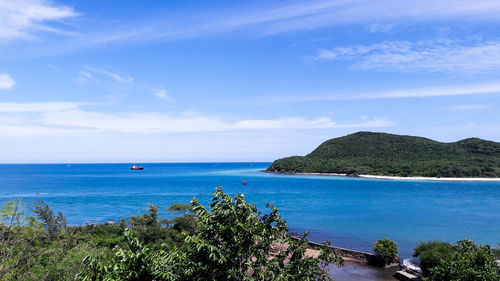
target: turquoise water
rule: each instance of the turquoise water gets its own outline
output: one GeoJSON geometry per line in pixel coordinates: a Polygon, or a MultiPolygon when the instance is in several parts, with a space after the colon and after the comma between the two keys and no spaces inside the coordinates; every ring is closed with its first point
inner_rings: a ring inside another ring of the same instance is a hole
{"type": "Polygon", "coordinates": [[[223,186],[228,193],[245,193],[247,200],[256,203],[259,208],[264,208],[267,201],[277,206],[293,232],[310,231],[310,239],[315,241],[330,240],[334,245],[361,250],[370,251],[376,239],[387,237],[398,242],[401,256],[409,256],[413,248],[419,241],[436,239],[453,242],[465,238],[471,238],[480,243],[487,243],[496,246],[500,241],[500,182],[439,182],[378,180],[317,176],[292,176],[261,173],[270,163],[179,163],[173,164],[144,164],[145,171],[131,171],[129,164],[0,165],[0,202],[15,198],[22,197],[26,203],[32,202],[39,194],[53,209],[62,211],[70,224],[99,223],[145,212],[149,202],[159,206],[162,211],[175,202],[188,203],[195,195],[202,203],[208,203],[215,186],[223,186]],[[242,180],[248,181],[248,186],[241,185],[242,180]]]}

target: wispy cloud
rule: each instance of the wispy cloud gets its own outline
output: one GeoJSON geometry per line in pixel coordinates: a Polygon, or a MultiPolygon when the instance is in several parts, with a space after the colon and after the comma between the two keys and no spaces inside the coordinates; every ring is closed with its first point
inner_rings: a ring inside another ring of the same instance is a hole
{"type": "MultiPolygon", "coordinates": [[[[487,83],[463,84],[411,88],[394,90],[377,91],[369,92],[370,91],[359,92],[361,91],[344,93],[316,94],[306,93],[308,94],[289,96],[291,95],[280,95],[264,97],[260,97],[256,100],[251,101],[256,103],[268,105],[270,104],[293,103],[307,102],[330,101],[355,100],[386,99],[424,98],[462,96],[489,95],[500,95],[500,82],[491,82],[487,83]]],[[[249,102],[249,100],[244,100],[243,102],[249,102]]],[[[237,102],[242,102],[240,98],[237,102]]]]}
{"type": "Polygon", "coordinates": [[[471,73],[492,72],[500,70],[500,41],[481,42],[473,44],[463,44],[462,42],[453,40],[442,40],[440,41],[422,42],[394,41],[377,44],[340,47],[334,48],[329,50],[323,49],[318,50],[316,55],[310,57],[311,59],[319,61],[332,61],[337,60],[352,61],[352,67],[364,70],[373,69],[390,71],[415,72],[454,72],[471,73]]]}
{"type": "Polygon", "coordinates": [[[131,76],[125,75],[121,75],[104,69],[88,67],[86,66],[82,72],[80,72],[80,76],[81,75],[88,78],[93,78],[93,76],[88,71],[100,74],[112,79],[117,82],[122,83],[131,84],[135,81],[134,80],[131,76]]]}
{"type": "Polygon", "coordinates": [[[0,133],[3,133],[2,128],[6,130],[11,134],[15,132],[24,132],[22,128],[30,129],[37,128],[32,132],[36,134],[47,132],[53,129],[57,132],[69,133],[74,129],[76,133],[86,132],[101,133],[107,132],[137,134],[157,134],[180,133],[213,132],[231,132],[271,130],[304,130],[327,129],[366,128],[376,128],[393,126],[393,122],[387,119],[363,119],[359,122],[339,123],[325,117],[310,119],[298,117],[288,117],[273,119],[260,119],[238,120],[231,118],[193,113],[177,114],[171,114],[154,112],[132,113],[110,113],[82,110],[77,103],[53,103],[47,102],[45,103],[18,104],[12,103],[0,103],[0,113],[16,114],[22,117],[17,119],[0,118],[0,133]]]}
{"type": "Polygon", "coordinates": [[[36,32],[65,33],[65,31],[50,25],[50,22],[58,22],[62,20],[76,16],[77,14],[71,7],[59,5],[55,5],[49,1],[41,0],[0,0],[0,40],[25,39],[30,39],[34,38],[36,32]]]}
{"type": "Polygon", "coordinates": [[[493,108],[493,105],[483,104],[463,104],[461,105],[453,105],[445,107],[446,110],[453,111],[473,111],[480,110],[489,109],[493,108]]]}
{"type": "Polygon", "coordinates": [[[14,79],[8,74],[4,73],[0,73],[0,90],[7,90],[13,88],[16,83],[14,79]]]}
{"type": "Polygon", "coordinates": [[[80,31],[80,36],[76,36],[75,40],[69,44],[58,47],[56,51],[63,52],[80,48],[105,45],[111,43],[125,43],[158,40],[172,41],[231,32],[244,29],[263,35],[270,35],[280,33],[314,29],[351,24],[367,25],[370,32],[389,32],[394,25],[450,20],[457,21],[475,21],[482,20],[486,21],[499,22],[500,2],[493,0],[470,1],[464,0],[426,0],[422,1],[404,0],[382,0],[378,1],[358,0],[333,0],[329,1],[301,1],[290,3],[275,3],[267,2],[256,5],[246,4],[223,8],[210,9],[194,14],[170,13],[164,10],[159,17],[149,17],[145,20],[123,22],[118,20],[106,25],[100,25],[97,31],[80,31]]]}
{"type": "Polygon", "coordinates": [[[71,102],[42,102],[40,103],[0,103],[0,113],[5,113],[14,112],[18,113],[23,112],[36,112],[57,111],[70,110],[78,108],[79,103],[71,102]]]}
{"type": "Polygon", "coordinates": [[[393,125],[392,122],[386,119],[364,120],[365,122],[341,124],[335,122],[328,118],[309,119],[301,118],[282,118],[266,120],[242,120],[234,122],[227,121],[227,118],[222,118],[195,114],[177,116],[160,113],[135,113],[113,114],[75,110],[65,111],[46,112],[42,114],[42,119],[45,124],[50,125],[68,126],[72,127],[93,129],[102,132],[115,132],[141,134],[187,133],[198,132],[216,132],[240,130],[254,130],[285,129],[289,130],[306,129],[362,128],[385,127],[393,125]]]}
{"type": "Polygon", "coordinates": [[[433,87],[429,87],[388,91],[353,95],[347,98],[350,99],[377,99],[384,98],[382,99],[397,98],[423,98],[432,97],[455,96],[475,95],[496,94],[500,94],[500,83],[485,83],[483,84],[468,84],[452,85],[433,87]]]}
{"type": "Polygon", "coordinates": [[[127,87],[144,90],[151,92],[155,97],[162,99],[166,101],[172,101],[172,98],[168,94],[166,90],[162,87],[152,86],[148,84],[136,82],[134,78],[130,75],[120,74],[114,71],[110,71],[105,69],[86,66],[79,73],[77,78],[73,80],[78,82],[83,83],[91,81],[98,81],[103,79],[107,79],[127,87]]]}
{"type": "Polygon", "coordinates": [[[168,95],[167,91],[163,89],[160,89],[156,91],[155,90],[154,95],[157,97],[161,99],[169,99],[170,97],[168,95]]]}
{"type": "Polygon", "coordinates": [[[385,33],[392,32],[390,31],[394,28],[394,24],[387,24],[373,23],[368,26],[368,31],[371,33],[376,33],[378,32],[385,33]]]}

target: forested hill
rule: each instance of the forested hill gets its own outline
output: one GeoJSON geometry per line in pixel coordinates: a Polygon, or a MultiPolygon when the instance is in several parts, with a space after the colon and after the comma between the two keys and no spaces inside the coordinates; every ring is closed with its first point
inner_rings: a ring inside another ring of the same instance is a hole
{"type": "Polygon", "coordinates": [[[470,138],[451,143],[444,143],[420,137],[368,132],[359,132],[347,136],[331,139],[323,143],[308,155],[304,156],[296,156],[284,158],[274,161],[267,171],[289,173],[338,173],[355,175],[360,174],[400,176],[455,177],[500,177],[500,143],[474,138],[470,138]]]}

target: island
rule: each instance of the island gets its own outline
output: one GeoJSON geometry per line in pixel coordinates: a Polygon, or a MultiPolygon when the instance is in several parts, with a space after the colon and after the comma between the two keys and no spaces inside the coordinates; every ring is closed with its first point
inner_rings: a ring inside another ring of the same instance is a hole
{"type": "Polygon", "coordinates": [[[469,138],[450,143],[441,142],[422,137],[372,132],[358,132],[356,133],[326,141],[306,156],[293,156],[276,160],[267,168],[266,172],[297,174],[325,174],[355,176],[366,175],[385,177],[418,177],[441,178],[481,178],[500,179],[500,143],[476,138],[469,138]]]}

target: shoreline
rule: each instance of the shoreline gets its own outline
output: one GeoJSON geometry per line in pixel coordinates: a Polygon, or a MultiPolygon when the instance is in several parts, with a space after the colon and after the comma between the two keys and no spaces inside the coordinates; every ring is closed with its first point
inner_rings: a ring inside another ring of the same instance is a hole
{"type": "Polygon", "coordinates": [[[276,172],[263,170],[260,172],[288,175],[294,175],[317,176],[330,176],[343,177],[358,178],[371,179],[394,180],[422,181],[439,181],[462,182],[500,182],[500,178],[468,178],[446,177],[427,177],[419,176],[409,177],[395,176],[373,175],[363,175],[349,176],[348,174],[334,173],[310,173],[288,172],[276,172]]]}

